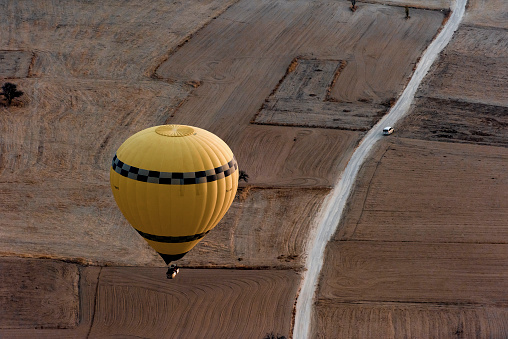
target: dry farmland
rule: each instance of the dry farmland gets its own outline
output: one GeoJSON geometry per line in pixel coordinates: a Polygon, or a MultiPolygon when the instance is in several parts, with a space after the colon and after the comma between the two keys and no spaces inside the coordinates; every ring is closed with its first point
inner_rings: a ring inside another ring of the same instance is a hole
{"type": "MultiPolygon", "coordinates": [[[[8,107],[0,102],[0,275],[0,303],[7,306],[0,316],[0,336],[8,338],[99,337],[228,337],[261,338],[269,332],[291,337],[295,304],[306,257],[307,241],[320,208],[362,136],[387,112],[404,88],[420,56],[445,21],[449,0],[357,2],[358,10],[351,12],[348,1],[265,0],[261,1],[126,1],[119,3],[92,1],[24,1],[0,3],[0,81],[16,83],[25,94],[8,107]],[[163,262],[127,223],[114,204],[108,181],[112,154],[128,136],[144,128],[165,123],[189,124],[208,129],[224,139],[234,152],[241,168],[249,175],[226,217],[180,264],[184,267],[176,280],[167,282],[163,262]],[[410,5],[411,20],[404,19],[404,5],[410,5]]],[[[430,72],[408,117],[397,128],[396,134],[381,143],[364,166],[339,229],[329,247],[318,294],[313,332],[316,337],[367,337],[386,332],[386,337],[439,336],[478,333],[495,336],[506,332],[505,269],[508,180],[502,171],[506,160],[506,30],[500,13],[507,6],[500,0],[471,0],[464,24],[430,72]]]]}
{"type": "MultiPolygon", "coordinates": [[[[14,106],[1,108],[1,170],[2,252],[6,255],[65,258],[85,263],[159,266],[163,263],[128,225],[115,206],[109,191],[108,172],[112,154],[129,135],[151,125],[173,123],[196,125],[214,131],[232,147],[241,167],[250,175],[249,185],[267,189],[267,195],[298,196],[310,203],[309,213],[296,228],[301,239],[305,238],[320,200],[335,181],[363,132],[346,130],[347,126],[335,125],[330,128],[309,128],[295,119],[279,124],[252,123],[296,59],[296,68],[305,66],[303,60],[342,60],[345,64],[333,73],[333,83],[319,83],[336,109],[359,111],[355,124],[367,123],[357,130],[368,128],[380,115],[364,120],[360,113],[390,101],[402,90],[420,54],[439,28],[444,18],[440,11],[416,10],[420,14],[411,23],[399,18],[402,8],[366,5],[353,16],[349,9],[334,2],[241,1],[231,5],[209,2],[186,7],[179,3],[128,3],[126,7],[97,3],[62,4],[57,9],[50,3],[26,1],[8,5],[2,13],[2,31],[8,32],[0,47],[4,54],[14,53],[5,63],[13,71],[5,78],[13,78],[26,93],[14,106]],[[17,79],[18,69],[28,69],[28,74],[17,79]],[[172,14],[176,20],[162,20],[172,14]],[[90,16],[91,9],[102,14],[90,16]]],[[[237,243],[234,231],[246,226],[226,226],[216,239],[230,239],[227,243],[204,241],[201,250],[227,247],[228,263],[221,259],[209,264],[245,266],[234,252],[248,254],[248,261],[260,266],[272,266],[279,256],[303,258],[303,241],[293,237],[290,245],[282,242],[267,258],[263,250],[242,249],[245,232],[240,232],[237,243]]],[[[268,234],[279,233],[281,224],[291,229],[281,233],[290,238],[295,227],[289,223],[266,221],[253,227],[262,229],[258,243],[268,234]]],[[[256,200],[247,195],[229,218],[250,226],[246,205],[256,200]]],[[[281,201],[285,215],[298,215],[301,205],[281,201]]],[[[294,87],[304,89],[301,78],[296,77],[294,87]]],[[[323,102],[314,99],[314,108],[321,109],[323,102]]],[[[320,123],[325,127],[330,116],[324,115],[320,123]]],[[[301,266],[300,258],[293,263],[301,266]]]]}
{"type": "Polygon", "coordinates": [[[328,245],[324,272],[321,279],[313,332],[318,337],[378,338],[429,337],[443,338],[458,337],[506,337],[508,333],[505,264],[508,253],[508,178],[506,174],[508,131],[506,117],[508,110],[506,59],[506,27],[498,15],[506,12],[507,6],[498,1],[470,1],[464,22],[432,68],[419,90],[409,114],[396,128],[396,135],[381,142],[363,167],[334,240],[328,245]]]}

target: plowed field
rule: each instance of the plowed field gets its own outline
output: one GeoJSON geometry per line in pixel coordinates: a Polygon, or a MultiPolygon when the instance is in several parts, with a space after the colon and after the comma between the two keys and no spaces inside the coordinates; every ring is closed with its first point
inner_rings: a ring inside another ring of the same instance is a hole
{"type": "MultiPolygon", "coordinates": [[[[0,5],[0,80],[14,82],[26,93],[10,107],[0,106],[0,256],[54,258],[65,261],[2,258],[2,275],[13,272],[0,286],[0,296],[10,310],[0,317],[0,336],[9,338],[96,337],[243,337],[261,338],[270,332],[290,337],[293,311],[306,253],[307,239],[321,205],[364,133],[384,114],[403,89],[421,55],[445,19],[449,0],[361,2],[353,13],[347,1],[196,1],[56,2],[24,0],[0,5]],[[250,176],[224,220],[197,248],[180,262],[184,267],[176,280],[166,281],[162,260],[134,232],[120,214],[109,191],[108,172],[112,155],[126,137],[146,127],[166,123],[190,124],[211,130],[231,145],[241,168],[250,176]],[[404,19],[405,4],[411,6],[409,20],[404,19]]],[[[508,178],[503,174],[506,161],[506,27],[503,23],[504,1],[471,0],[466,23],[433,67],[410,114],[364,166],[344,220],[329,248],[319,289],[313,330],[316,337],[387,337],[506,336],[506,282],[508,178]]]]}
{"type": "Polygon", "coordinates": [[[440,338],[457,337],[506,337],[508,333],[505,264],[508,253],[508,235],[506,228],[508,217],[508,179],[505,168],[508,160],[507,141],[507,63],[506,27],[501,18],[507,10],[505,2],[493,1],[470,1],[464,22],[432,68],[419,90],[410,113],[399,126],[395,126],[396,134],[381,143],[362,169],[355,190],[348,203],[347,211],[334,238],[327,248],[327,256],[321,281],[313,331],[319,337],[399,338],[408,337],[440,338]],[[333,320],[339,317],[344,320],[339,323],[333,320]]]}
{"type": "Polygon", "coordinates": [[[260,338],[270,333],[289,336],[293,301],[299,284],[300,276],[291,270],[187,270],[175,280],[166,280],[164,268],[113,268],[83,267],[51,261],[23,259],[1,259],[0,264],[3,272],[7,271],[12,274],[11,280],[3,280],[0,289],[3,311],[0,317],[0,337],[5,338],[88,338],[120,337],[125,338],[174,338],[247,337],[260,338]],[[26,269],[31,269],[41,274],[31,276],[26,269]],[[59,280],[47,278],[55,275],[52,271],[56,271],[59,280]],[[78,278],[79,282],[79,314],[78,309],[78,278]],[[14,269],[21,266],[21,272],[14,269]]]}
{"type": "MultiPolygon", "coordinates": [[[[4,64],[18,63],[28,73],[16,82],[25,93],[12,107],[0,107],[0,197],[2,253],[9,255],[62,257],[88,263],[134,265],[163,265],[161,261],[128,225],[116,208],[109,190],[108,173],[112,156],[119,145],[131,134],[152,125],[174,123],[195,125],[215,132],[231,146],[242,169],[249,175],[249,185],[286,190],[283,196],[292,197],[292,187],[310,188],[298,192],[297,200],[279,203],[284,215],[299,216],[303,210],[310,212],[297,223],[265,221],[252,228],[260,230],[254,245],[242,233],[238,236],[231,232],[245,230],[260,219],[232,214],[229,218],[240,221],[243,225],[224,228],[221,233],[201,244],[201,251],[228,253],[227,260],[216,254],[187,264],[226,266],[243,265],[278,266],[283,258],[291,257],[296,268],[301,266],[305,238],[323,195],[314,190],[332,186],[361,136],[342,123],[327,129],[294,127],[250,124],[283,77],[295,58],[318,60],[344,60],[346,65],[334,83],[320,85],[344,115],[376,107],[391,100],[402,90],[419,56],[438,29],[445,16],[439,11],[415,10],[419,15],[410,21],[394,18],[401,8],[366,4],[353,14],[346,6],[333,2],[241,1],[234,4],[213,2],[185,4],[129,2],[124,6],[105,3],[63,3],[55,7],[47,1],[32,5],[30,1],[10,3],[1,11],[0,30],[7,33],[0,50],[14,53],[4,64]],[[265,240],[270,233],[283,235],[274,246],[265,240]],[[302,208],[296,201],[310,202],[310,209],[302,208]]],[[[358,130],[368,129],[373,120],[359,118],[356,124],[358,130]]],[[[322,104],[311,104],[308,108],[319,111],[322,104]]],[[[10,66],[12,78],[20,75],[10,66]]],[[[290,124],[301,125],[297,116],[290,124]]],[[[256,200],[247,199],[241,204],[248,205],[256,200]]],[[[266,196],[280,196],[280,190],[266,196]]],[[[237,208],[238,214],[250,209],[237,208]]]]}
{"type": "Polygon", "coordinates": [[[382,143],[363,168],[355,191],[348,204],[347,212],[333,241],[329,244],[319,290],[315,332],[327,337],[333,333],[371,338],[385,332],[389,337],[417,336],[422,337],[450,337],[457,333],[469,336],[489,337],[507,333],[506,316],[508,301],[505,297],[505,259],[508,255],[508,233],[505,228],[508,217],[508,177],[503,169],[508,159],[508,150],[503,147],[481,146],[393,138],[382,143]],[[339,315],[344,319],[339,323],[329,321],[339,315]]]}

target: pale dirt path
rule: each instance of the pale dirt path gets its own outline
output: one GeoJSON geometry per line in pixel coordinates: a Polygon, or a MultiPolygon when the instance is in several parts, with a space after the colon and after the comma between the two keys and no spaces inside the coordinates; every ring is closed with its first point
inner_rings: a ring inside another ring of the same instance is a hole
{"type": "Polygon", "coordinates": [[[306,266],[307,270],[304,274],[300,293],[297,301],[293,339],[306,338],[310,335],[313,301],[324,259],[324,251],[327,244],[334,233],[339,222],[345,205],[361,165],[377,141],[382,138],[382,127],[394,124],[406,114],[412,102],[416,90],[438,55],[449,42],[457,29],[463,17],[467,0],[455,0],[452,5],[452,13],[448,21],[434,41],[429,46],[423,55],[408,85],[397,102],[387,115],[375,126],[369,132],[360,143],[331,193],[324,202],[317,227],[313,232],[310,239],[310,249],[307,259],[306,266]]]}

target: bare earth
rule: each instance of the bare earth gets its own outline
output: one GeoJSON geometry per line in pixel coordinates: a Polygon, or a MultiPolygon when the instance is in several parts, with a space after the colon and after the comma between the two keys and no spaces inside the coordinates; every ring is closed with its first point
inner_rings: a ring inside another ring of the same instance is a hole
{"type": "MultiPolygon", "coordinates": [[[[292,196],[291,187],[310,188],[308,199],[318,206],[314,188],[328,189],[335,181],[361,136],[344,125],[328,129],[258,125],[251,122],[283,78],[295,58],[326,60],[331,59],[343,60],[347,63],[329,91],[336,104],[352,111],[387,103],[402,90],[419,56],[444,20],[440,11],[414,10],[421,14],[410,23],[406,19],[390,20],[401,8],[365,5],[353,15],[347,7],[327,2],[320,3],[275,1],[255,2],[242,1],[233,5],[208,3],[204,6],[196,3],[189,7],[180,4],[130,3],[131,8],[100,4],[63,5],[55,12],[50,4],[39,3],[34,9],[26,2],[8,5],[2,15],[3,31],[9,32],[0,50],[20,51],[22,46],[35,56],[26,77],[16,82],[27,93],[11,108],[1,107],[1,210],[4,217],[0,222],[1,250],[5,255],[67,258],[85,263],[160,266],[162,262],[125,221],[116,207],[109,191],[108,170],[114,150],[131,134],[152,125],[171,123],[196,125],[214,132],[224,139],[234,151],[240,165],[249,175],[249,185],[288,190],[287,196],[292,196]],[[35,33],[14,34],[14,27],[23,26],[29,22],[36,26],[35,33]],[[162,20],[161,12],[175,14],[175,20],[162,20]],[[96,17],[88,15],[91,8],[102,14],[96,17]],[[383,41],[381,32],[390,32],[390,39],[383,41]],[[358,85],[348,86],[350,78],[358,79],[358,85]],[[165,22],[160,30],[152,23],[165,22]],[[385,67],[380,67],[377,58],[382,58],[385,67]]],[[[263,266],[273,265],[279,256],[299,257],[294,265],[301,266],[304,250],[302,244],[293,246],[282,240],[274,251],[253,253],[243,249],[244,237],[225,228],[220,238],[232,239],[225,243],[202,242],[212,248],[225,247],[228,252],[248,254],[250,262],[263,266]]],[[[278,233],[280,222],[268,221],[261,225],[264,234],[278,233]]],[[[220,258],[214,265],[245,265],[233,254],[229,263],[220,258]]],[[[284,214],[297,216],[302,209],[291,203],[284,214]]],[[[310,229],[312,214],[297,229],[304,234],[310,229]]],[[[257,221],[244,218],[241,222],[250,226],[257,221]]],[[[284,124],[299,124],[297,118],[284,124]]]]}
{"type": "Polygon", "coordinates": [[[119,268],[79,267],[73,264],[64,264],[54,261],[31,259],[7,259],[2,262],[2,267],[14,272],[13,267],[22,263],[30,268],[43,268],[35,272],[42,274],[28,277],[26,272],[17,273],[12,276],[23,283],[8,290],[15,295],[10,299],[4,298],[6,287],[3,281],[0,288],[3,310],[1,318],[2,324],[2,338],[25,338],[30,335],[39,338],[113,337],[130,338],[175,338],[184,337],[193,338],[246,337],[261,338],[267,333],[290,333],[293,299],[299,284],[299,275],[291,270],[188,270],[169,284],[164,277],[165,268],[143,268],[139,267],[119,268]],[[60,281],[52,281],[47,278],[51,270],[56,270],[60,281]],[[63,290],[68,286],[73,286],[73,291],[63,290]],[[77,293],[79,269],[79,303],[77,293]],[[34,289],[45,289],[37,295],[34,289]],[[77,323],[78,305],[80,322],[77,323]],[[45,299],[39,302],[41,293],[45,299]],[[252,312],[257,309],[264,312],[252,312]]]}
{"type": "MultiPolygon", "coordinates": [[[[14,82],[26,93],[10,107],[0,106],[0,303],[0,338],[144,337],[228,337],[261,338],[269,332],[291,337],[293,309],[305,257],[307,239],[320,206],[363,135],[388,109],[404,88],[420,55],[442,25],[450,1],[376,1],[358,4],[353,14],[345,1],[220,1],[129,1],[118,4],[97,1],[81,2],[18,1],[0,5],[0,80],[14,82]],[[222,223],[180,262],[184,268],[175,281],[166,281],[163,262],[129,226],[115,206],[109,187],[108,168],[116,148],[131,134],[146,127],[166,123],[189,124],[212,130],[229,144],[249,177],[222,223]],[[405,4],[411,6],[411,20],[404,19],[405,4]]],[[[418,94],[413,111],[390,138],[383,142],[363,169],[346,216],[330,244],[318,294],[313,332],[315,337],[441,337],[463,335],[506,336],[506,233],[508,180],[503,170],[507,160],[506,29],[501,13],[508,10],[502,0],[471,0],[465,22],[436,64],[418,94]]]]}
{"type": "Polygon", "coordinates": [[[508,179],[503,170],[508,160],[507,148],[421,141],[399,138],[384,141],[363,168],[356,190],[348,205],[348,211],[334,240],[328,246],[327,257],[319,291],[317,333],[325,334],[339,333],[339,337],[356,336],[374,338],[381,333],[391,333],[390,337],[452,337],[457,330],[467,337],[476,337],[477,332],[483,337],[497,337],[496,333],[507,333],[506,315],[508,302],[503,291],[507,290],[505,259],[508,254],[508,233],[505,226],[508,215],[508,179]],[[339,315],[345,320],[339,324],[331,322],[333,315],[339,315]]]}
{"type": "Polygon", "coordinates": [[[61,262],[54,262],[42,260],[29,260],[17,258],[3,258],[0,262],[0,271],[2,275],[0,282],[0,302],[2,309],[0,316],[0,323],[3,328],[71,328],[78,325],[79,313],[79,273],[76,265],[71,265],[61,262]]]}
{"type": "Polygon", "coordinates": [[[508,334],[508,308],[505,261],[508,255],[508,234],[506,229],[508,217],[508,179],[505,168],[508,160],[506,115],[508,111],[506,60],[506,27],[497,24],[495,13],[490,21],[480,19],[496,11],[506,13],[507,5],[494,1],[471,1],[465,21],[433,67],[419,90],[411,112],[396,130],[396,135],[383,141],[362,168],[355,190],[348,203],[347,213],[329,247],[320,284],[313,331],[316,337],[373,338],[453,338],[505,338],[508,334]]]}

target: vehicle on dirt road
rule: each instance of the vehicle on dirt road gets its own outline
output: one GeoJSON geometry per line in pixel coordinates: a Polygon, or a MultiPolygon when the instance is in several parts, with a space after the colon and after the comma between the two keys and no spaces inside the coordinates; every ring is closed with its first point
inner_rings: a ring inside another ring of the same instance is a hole
{"type": "Polygon", "coordinates": [[[383,131],[383,135],[389,135],[393,133],[394,132],[394,128],[390,126],[388,126],[384,128],[383,131]]]}

